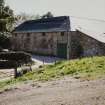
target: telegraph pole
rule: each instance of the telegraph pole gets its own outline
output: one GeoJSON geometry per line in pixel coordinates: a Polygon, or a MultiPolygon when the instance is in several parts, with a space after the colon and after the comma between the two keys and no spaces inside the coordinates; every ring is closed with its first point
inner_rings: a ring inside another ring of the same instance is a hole
{"type": "Polygon", "coordinates": [[[68,16],[67,18],[67,58],[69,61],[70,57],[71,46],[70,43],[71,43],[70,32],[71,28],[70,30],[70,20],[68,16]]]}

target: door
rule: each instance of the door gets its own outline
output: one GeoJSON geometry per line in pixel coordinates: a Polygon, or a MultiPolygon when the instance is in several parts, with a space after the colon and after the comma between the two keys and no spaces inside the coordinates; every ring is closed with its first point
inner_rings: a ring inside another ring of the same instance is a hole
{"type": "Polygon", "coordinates": [[[61,58],[67,58],[67,44],[65,43],[58,43],[57,46],[57,56],[61,58]]]}

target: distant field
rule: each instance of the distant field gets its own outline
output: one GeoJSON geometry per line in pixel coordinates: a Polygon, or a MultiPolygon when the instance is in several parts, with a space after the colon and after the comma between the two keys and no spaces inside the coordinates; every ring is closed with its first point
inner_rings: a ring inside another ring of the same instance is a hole
{"type": "Polygon", "coordinates": [[[40,69],[33,70],[33,71],[28,73],[23,76],[16,79],[8,80],[9,81],[0,82],[0,88],[2,88],[8,85],[15,84],[13,83],[21,82],[29,80],[42,81],[46,81],[62,77],[62,76],[69,75],[74,77],[74,78],[86,80],[91,80],[105,77],[105,56],[101,56],[103,57],[94,57],[79,59],[66,61],[62,61],[55,63],[57,64],[45,66],[43,67],[38,68],[40,69]]]}

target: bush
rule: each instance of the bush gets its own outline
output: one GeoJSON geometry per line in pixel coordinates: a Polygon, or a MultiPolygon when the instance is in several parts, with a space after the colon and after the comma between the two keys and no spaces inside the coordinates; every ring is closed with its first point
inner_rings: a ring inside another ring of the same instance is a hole
{"type": "Polygon", "coordinates": [[[9,37],[8,37],[2,33],[0,33],[0,47],[4,48],[2,49],[6,49],[10,48],[11,44],[9,37]]]}
{"type": "Polygon", "coordinates": [[[23,52],[1,52],[0,55],[0,67],[3,68],[3,67],[6,68],[10,68],[13,67],[11,68],[22,66],[20,65],[28,64],[32,62],[31,57],[31,55],[27,53],[23,52]]]}
{"type": "Polygon", "coordinates": [[[2,47],[0,47],[0,53],[2,51],[2,47]]]}
{"type": "Polygon", "coordinates": [[[23,65],[21,64],[27,64],[32,62],[31,57],[31,55],[27,53],[23,52],[4,52],[0,53],[0,60],[4,60],[17,62],[19,66],[19,64],[23,65]]]}
{"type": "Polygon", "coordinates": [[[17,67],[17,63],[13,61],[0,61],[0,69],[8,69],[17,67]]]}

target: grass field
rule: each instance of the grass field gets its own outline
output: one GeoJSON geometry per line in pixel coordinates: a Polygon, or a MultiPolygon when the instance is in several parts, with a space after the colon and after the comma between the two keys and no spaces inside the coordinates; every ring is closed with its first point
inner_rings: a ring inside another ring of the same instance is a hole
{"type": "Polygon", "coordinates": [[[36,70],[32,70],[34,71],[28,73],[23,76],[16,79],[12,79],[7,81],[0,82],[0,88],[4,88],[3,87],[11,85],[16,83],[25,81],[29,80],[40,81],[46,81],[62,77],[63,76],[68,75],[73,76],[73,77],[78,79],[78,78],[86,80],[91,80],[99,78],[101,78],[105,77],[105,56],[101,56],[103,57],[94,57],[78,59],[74,60],[64,61],[57,62],[56,64],[52,65],[48,65],[40,68],[36,70]]]}

